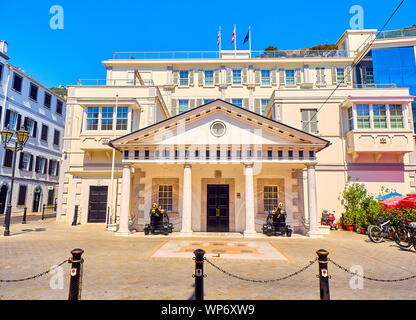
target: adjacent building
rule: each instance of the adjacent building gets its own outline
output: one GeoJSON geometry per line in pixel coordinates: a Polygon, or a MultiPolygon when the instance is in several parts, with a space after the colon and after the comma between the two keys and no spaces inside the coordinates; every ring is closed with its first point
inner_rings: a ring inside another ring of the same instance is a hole
{"type": "Polygon", "coordinates": [[[359,84],[356,66],[368,40],[374,35],[374,30],[348,30],[338,42],[338,50],[318,51],[304,49],[272,52],[236,51],[173,53],[141,53],[115,54],[114,58],[103,62],[106,69],[106,80],[92,82],[82,79],[78,85],[69,87],[67,125],[64,141],[65,174],[63,178],[60,218],[71,223],[75,210],[80,214],[81,223],[106,222],[123,234],[128,234],[130,227],[140,231],[148,221],[151,204],[157,202],[169,212],[176,230],[184,233],[213,231],[226,232],[241,232],[248,236],[260,231],[268,212],[280,202],[284,203],[290,224],[299,232],[320,235],[319,221],[322,210],[334,210],[339,217],[343,208],[338,198],[348,180],[357,179],[375,194],[383,185],[402,193],[414,191],[412,184],[415,172],[412,103],[414,98],[408,90],[392,83],[381,86],[359,84]]]}
{"type": "MultiPolygon", "coordinates": [[[[17,153],[13,197],[11,201],[12,213],[21,212],[26,208],[28,213],[33,212],[40,212],[43,204],[54,205],[58,196],[58,178],[60,170],[62,143],[64,130],[66,107],[65,99],[57,95],[20,69],[9,63],[8,47],[6,42],[0,41],[0,125],[3,131],[6,127],[14,131],[24,127],[29,133],[29,138],[23,150],[17,153]]],[[[13,150],[5,149],[3,144],[0,148],[0,214],[5,213],[11,185],[13,150]]],[[[14,143],[13,137],[10,146],[14,143]]]]}

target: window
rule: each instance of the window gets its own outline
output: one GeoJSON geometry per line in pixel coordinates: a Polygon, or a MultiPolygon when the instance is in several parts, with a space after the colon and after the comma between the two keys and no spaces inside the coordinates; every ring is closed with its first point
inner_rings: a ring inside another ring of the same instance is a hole
{"type": "Polygon", "coordinates": [[[0,81],[1,83],[3,71],[3,67],[4,67],[2,63],[0,63],[0,81]]]}
{"type": "Polygon", "coordinates": [[[364,83],[367,84],[374,84],[374,79],[373,68],[364,68],[364,83]]]}
{"type": "Polygon", "coordinates": [[[268,150],[267,153],[268,160],[269,158],[271,160],[273,156],[272,150],[268,150]]]}
{"type": "Polygon", "coordinates": [[[337,68],[336,71],[336,75],[337,83],[340,84],[344,83],[345,81],[345,72],[344,68],[337,68]]]}
{"type": "Polygon", "coordinates": [[[31,119],[26,117],[24,121],[24,123],[23,127],[28,131],[30,137],[31,136],[36,137],[36,135],[35,131],[37,126],[36,127],[35,121],[31,119]]]}
{"type": "Polygon", "coordinates": [[[211,99],[204,99],[204,104],[206,104],[215,100],[211,99]]]}
{"type": "Polygon", "coordinates": [[[285,70],[286,81],[286,85],[295,85],[295,70],[285,70]]]}
{"type": "Polygon", "coordinates": [[[281,159],[283,158],[283,150],[278,150],[278,158],[281,159]]]}
{"type": "Polygon", "coordinates": [[[25,171],[29,171],[31,159],[31,155],[27,153],[21,153],[21,162],[19,168],[20,169],[25,171]]]}
{"type": "Polygon", "coordinates": [[[140,151],[136,150],[134,152],[134,157],[135,159],[139,159],[139,152],[140,151]]]}
{"type": "Polygon", "coordinates": [[[8,124],[9,129],[14,130],[20,129],[21,128],[17,128],[18,123],[18,119],[19,117],[17,113],[13,111],[9,110],[7,110],[6,113],[5,126],[7,126],[8,124]]]}
{"type": "Polygon", "coordinates": [[[56,176],[57,174],[57,161],[53,160],[49,160],[49,175],[56,176]]]}
{"type": "Polygon", "coordinates": [[[4,167],[8,167],[10,168],[12,167],[13,155],[13,151],[9,150],[11,149],[6,149],[5,151],[5,155],[3,165],[4,167]]]}
{"type": "Polygon", "coordinates": [[[264,186],[264,212],[269,212],[273,210],[274,210],[274,208],[278,206],[278,186],[264,186]]]}
{"type": "Polygon", "coordinates": [[[304,156],[304,153],[301,149],[299,152],[299,159],[302,160],[303,160],[304,156]]]}
{"type": "Polygon", "coordinates": [[[38,91],[38,86],[37,86],[32,83],[30,85],[29,97],[35,101],[37,101],[38,91]]]}
{"type": "Polygon", "coordinates": [[[179,85],[182,86],[188,86],[189,84],[189,72],[187,71],[180,71],[179,74],[179,85]]]}
{"type": "Polygon", "coordinates": [[[25,185],[20,185],[19,187],[19,191],[17,205],[25,205],[26,200],[27,186],[25,185]]]}
{"type": "Polygon", "coordinates": [[[124,153],[124,158],[128,159],[129,157],[129,150],[125,150],[124,153]]]}
{"type": "Polygon", "coordinates": [[[349,107],[347,113],[348,111],[348,122],[349,130],[353,130],[354,129],[353,112],[352,107],[349,107]]]}
{"type": "Polygon", "coordinates": [[[113,118],[114,108],[112,107],[102,107],[101,114],[101,130],[112,130],[113,128],[113,118]]]}
{"type": "Polygon", "coordinates": [[[23,79],[22,77],[15,73],[14,74],[13,85],[13,89],[20,93],[21,93],[22,89],[22,85],[23,79]]]}
{"type": "Polygon", "coordinates": [[[265,86],[269,86],[271,84],[270,79],[270,70],[261,70],[261,85],[265,86]]]}
{"type": "Polygon", "coordinates": [[[48,193],[47,205],[53,205],[54,195],[54,189],[50,189],[49,188],[48,193]]]}
{"type": "Polygon", "coordinates": [[[214,84],[214,72],[212,70],[209,70],[205,71],[205,85],[208,86],[213,86],[214,84]]]}
{"type": "Polygon", "coordinates": [[[128,107],[119,107],[118,106],[117,111],[116,130],[127,130],[128,128],[128,107]]]}
{"type": "Polygon", "coordinates": [[[403,118],[402,105],[390,105],[389,109],[390,113],[390,125],[392,129],[395,128],[404,128],[403,122],[403,118]]]}
{"type": "Polygon", "coordinates": [[[293,159],[293,150],[289,150],[288,153],[288,157],[289,159],[293,159]]]}
{"type": "Polygon", "coordinates": [[[374,127],[375,128],[387,128],[387,124],[386,107],[385,105],[373,105],[374,127]]]}
{"type": "Polygon", "coordinates": [[[47,141],[48,139],[48,126],[47,126],[43,124],[42,125],[41,136],[41,140],[47,141]]]}
{"type": "Polygon", "coordinates": [[[56,130],[54,132],[54,143],[53,141],[54,145],[55,145],[59,146],[60,142],[60,131],[56,130]]]}
{"type": "Polygon", "coordinates": [[[232,70],[232,84],[235,85],[241,85],[242,81],[241,83],[241,70],[232,70]]]}
{"type": "Polygon", "coordinates": [[[189,104],[189,100],[179,100],[179,113],[182,113],[188,111],[189,104]]]}
{"type": "Polygon", "coordinates": [[[233,104],[237,106],[242,107],[242,99],[232,99],[232,104],[233,104]]]}
{"type": "Polygon", "coordinates": [[[48,108],[52,107],[51,106],[51,102],[52,98],[51,94],[50,94],[46,92],[45,91],[44,102],[44,106],[48,108]]]}
{"type": "Polygon", "coordinates": [[[268,99],[261,99],[261,114],[264,115],[265,109],[269,101],[268,99]]]}
{"type": "Polygon", "coordinates": [[[357,110],[357,125],[358,129],[363,129],[370,128],[370,122],[369,105],[361,105],[361,104],[356,106],[357,110]]]}
{"type": "Polygon", "coordinates": [[[315,157],[314,151],[312,150],[310,150],[309,153],[309,157],[310,159],[314,159],[315,157]]]}
{"type": "Polygon", "coordinates": [[[318,85],[321,84],[323,85],[326,84],[325,77],[325,68],[321,67],[317,67],[319,68],[316,68],[316,82],[318,85]]]}
{"type": "Polygon", "coordinates": [[[36,157],[35,172],[40,173],[45,173],[46,159],[41,157],[36,157]]]}
{"type": "Polygon", "coordinates": [[[317,127],[318,123],[317,116],[317,109],[301,109],[301,118],[302,130],[311,133],[317,133],[318,131],[317,127]]]}
{"type": "Polygon", "coordinates": [[[57,113],[59,114],[62,115],[63,103],[62,101],[58,100],[57,99],[56,112],[57,113]]]}
{"type": "Polygon", "coordinates": [[[97,107],[88,107],[87,110],[87,130],[98,130],[98,124],[99,112],[99,108],[97,107]]]}
{"type": "Polygon", "coordinates": [[[173,196],[173,186],[171,185],[159,185],[158,196],[159,199],[158,202],[162,209],[166,210],[167,212],[171,212],[172,210],[173,196]]]}

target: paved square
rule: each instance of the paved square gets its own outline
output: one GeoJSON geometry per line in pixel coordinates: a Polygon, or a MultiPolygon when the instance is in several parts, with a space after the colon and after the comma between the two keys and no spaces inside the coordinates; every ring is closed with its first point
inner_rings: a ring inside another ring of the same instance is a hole
{"type": "Polygon", "coordinates": [[[204,249],[208,258],[215,257],[223,259],[256,260],[282,260],[287,261],[288,259],[276,246],[269,242],[249,241],[250,242],[222,241],[186,241],[168,240],[149,257],[155,258],[183,258],[190,259],[194,256],[193,252],[197,249],[204,249]]]}

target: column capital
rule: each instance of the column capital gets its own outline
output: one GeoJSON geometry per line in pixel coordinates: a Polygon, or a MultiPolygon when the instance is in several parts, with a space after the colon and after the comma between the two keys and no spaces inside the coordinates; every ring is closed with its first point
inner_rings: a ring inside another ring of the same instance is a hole
{"type": "Polygon", "coordinates": [[[246,169],[247,168],[251,168],[255,165],[254,164],[253,162],[247,162],[243,163],[246,169]]]}
{"type": "Polygon", "coordinates": [[[185,163],[184,166],[184,168],[192,168],[192,165],[189,163],[185,163]]]}

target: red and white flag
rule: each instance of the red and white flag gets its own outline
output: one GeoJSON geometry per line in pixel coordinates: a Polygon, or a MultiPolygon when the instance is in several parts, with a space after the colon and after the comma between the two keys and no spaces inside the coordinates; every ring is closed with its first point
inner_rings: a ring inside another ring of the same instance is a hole
{"type": "Polygon", "coordinates": [[[234,31],[233,31],[231,44],[233,44],[235,41],[236,36],[235,25],[234,27],[234,31]]]}
{"type": "Polygon", "coordinates": [[[219,45],[221,41],[221,30],[219,30],[217,38],[217,45],[219,45]]]}

